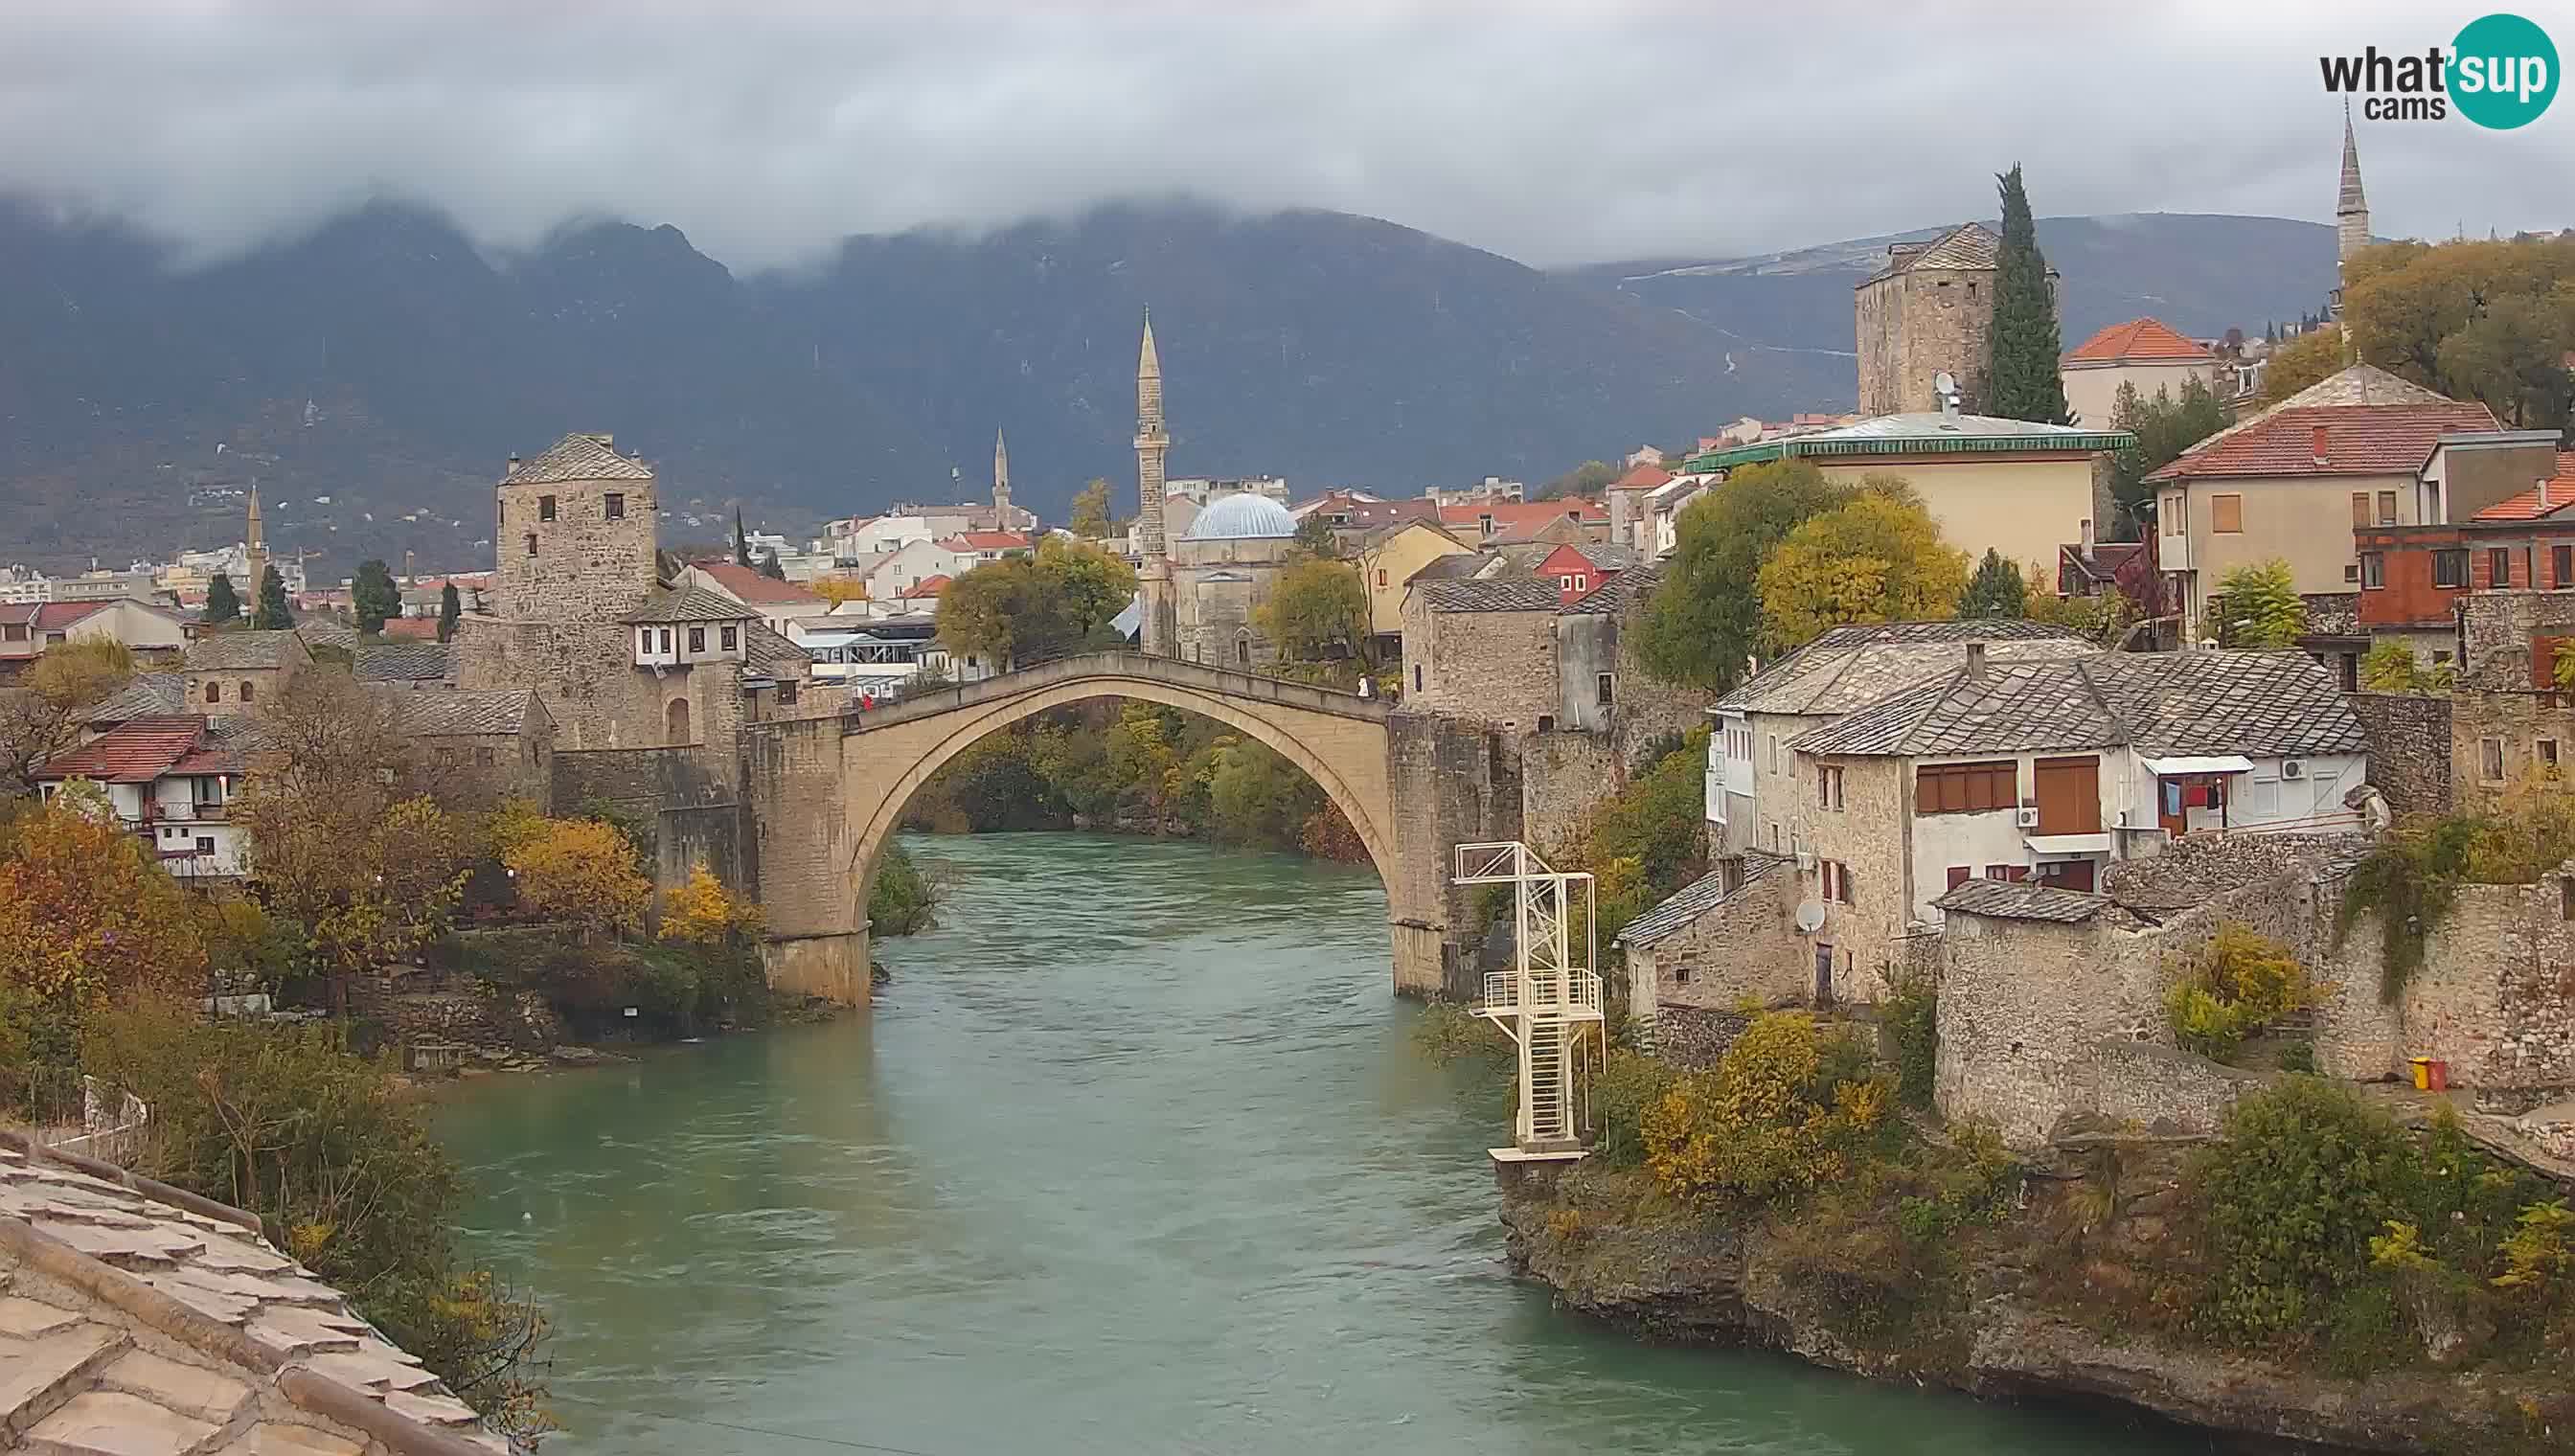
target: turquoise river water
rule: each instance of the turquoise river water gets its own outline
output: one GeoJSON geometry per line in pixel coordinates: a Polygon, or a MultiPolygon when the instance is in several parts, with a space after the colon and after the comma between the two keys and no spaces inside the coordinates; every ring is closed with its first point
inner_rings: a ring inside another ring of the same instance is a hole
{"type": "Polygon", "coordinates": [[[1369,870],[1187,843],[1059,833],[927,839],[916,849],[958,876],[941,931],[878,943],[894,976],[871,1015],[660,1051],[634,1066],[474,1082],[442,1102],[440,1126],[479,1181],[470,1244],[547,1300],[558,1325],[551,1384],[568,1431],[546,1449],[575,1453],[1746,1453],[1750,1456],[2171,1456],[2204,1443],[2095,1412],[2031,1411],[1852,1379],[1765,1355],[1656,1348],[1552,1309],[1547,1292],[1508,1274],[1484,1149],[1507,1131],[1502,1102],[1424,1064],[1406,1040],[1417,1010],[1388,994],[1383,892],[1369,870]]]}

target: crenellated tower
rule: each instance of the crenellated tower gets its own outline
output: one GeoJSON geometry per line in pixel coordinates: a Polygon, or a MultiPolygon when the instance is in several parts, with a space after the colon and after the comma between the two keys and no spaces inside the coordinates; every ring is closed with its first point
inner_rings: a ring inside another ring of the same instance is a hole
{"type": "Polygon", "coordinates": [[[1142,608],[1141,646],[1149,655],[1174,656],[1177,652],[1177,627],[1172,574],[1165,531],[1166,465],[1169,439],[1165,426],[1162,373],[1148,309],[1145,314],[1138,375],[1138,431],[1135,442],[1138,457],[1140,504],[1138,531],[1143,562],[1139,573],[1142,608]]]}

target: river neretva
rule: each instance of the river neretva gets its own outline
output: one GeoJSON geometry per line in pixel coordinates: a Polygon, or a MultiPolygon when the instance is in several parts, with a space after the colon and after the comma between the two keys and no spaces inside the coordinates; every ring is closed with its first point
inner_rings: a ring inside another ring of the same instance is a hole
{"type": "Polygon", "coordinates": [[[1547,1293],[1508,1276],[1484,1148],[1506,1133],[1504,1104],[1423,1063],[1406,1038],[1417,1011],[1388,994],[1383,893],[1368,869],[1173,842],[1070,833],[920,840],[915,851],[959,876],[940,932],[878,942],[895,978],[869,1016],[664,1050],[634,1066],[472,1083],[442,1102],[439,1125],[479,1182],[470,1245],[545,1298],[558,1324],[551,1388],[569,1430],[547,1450],[644,1456],[868,1450],[962,1456],[1002,1453],[1906,1453],[1910,1456],[2168,1456],[2203,1443],[2099,1414],[2019,1410],[1833,1375],[1770,1356],[1651,1348],[1551,1310],[1547,1293]]]}

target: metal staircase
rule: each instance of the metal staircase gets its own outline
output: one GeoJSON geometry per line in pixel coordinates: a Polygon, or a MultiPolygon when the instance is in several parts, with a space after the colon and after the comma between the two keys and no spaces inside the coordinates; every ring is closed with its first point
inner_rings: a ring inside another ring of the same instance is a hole
{"type": "Polygon", "coordinates": [[[1492,1149],[1496,1159],[1580,1158],[1589,1121],[1588,1089],[1606,1047],[1600,981],[1596,973],[1596,915],[1591,874],[1555,871],[1522,842],[1502,841],[1458,845],[1454,884],[1511,884],[1514,888],[1514,969],[1485,975],[1476,1013],[1493,1021],[1512,1037],[1517,1053],[1518,1104],[1512,1149],[1492,1149]],[[1581,957],[1574,957],[1570,940],[1577,892],[1583,927],[1581,957]]]}

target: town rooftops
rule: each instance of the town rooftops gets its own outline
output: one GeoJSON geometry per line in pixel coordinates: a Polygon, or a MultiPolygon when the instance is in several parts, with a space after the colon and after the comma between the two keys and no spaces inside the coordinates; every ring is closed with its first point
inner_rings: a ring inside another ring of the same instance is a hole
{"type": "Polygon", "coordinates": [[[201,638],[188,648],[183,664],[185,672],[227,672],[285,668],[309,661],[309,653],[294,630],[223,632],[201,638]]]}
{"type": "Polygon", "coordinates": [[[715,583],[723,595],[729,595],[746,604],[808,605],[823,600],[819,595],[805,588],[767,577],[760,572],[731,560],[692,562],[692,569],[715,583]]]}
{"type": "Polygon", "coordinates": [[[1788,860],[1754,848],[1743,853],[1741,878],[1731,890],[1725,886],[1720,870],[1711,869],[1623,927],[1615,938],[1618,943],[1649,947],[1693,922],[1701,915],[1759,882],[1788,860]]]}
{"type": "Polygon", "coordinates": [[[2471,519],[2478,523],[2503,523],[2531,521],[2557,516],[2575,504],[2575,452],[2559,452],[2556,457],[2556,469],[2551,479],[2529,490],[2480,510],[2471,519]]]}
{"type": "Polygon", "coordinates": [[[1485,579],[1414,581],[1414,590],[1420,593],[1432,613],[1557,612],[1562,595],[1553,584],[1528,577],[1510,576],[1485,579]]]}
{"type": "Polygon", "coordinates": [[[1823,459],[1857,457],[2050,452],[2085,454],[2123,449],[2135,443],[2131,433],[1968,414],[1913,412],[1875,417],[1842,427],[1713,451],[1689,460],[1685,469],[1694,474],[1793,457],[1823,459]]]}
{"type": "Polygon", "coordinates": [[[1980,223],[1968,222],[1926,241],[1890,243],[1887,264],[1860,286],[1918,269],[1991,270],[1997,269],[2000,239],[1980,223]]]}
{"type": "Polygon", "coordinates": [[[146,673],[137,675],[115,694],[89,711],[85,721],[91,725],[110,724],[146,717],[180,714],[185,706],[186,678],[178,673],[146,673]]]}
{"type": "Polygon", "coordinates": [[[1620,616],[1639,603],[1659,585],[1664,576],[1665,564],[1658,562],[1644,566],[1625,569],[1562,609],[1567,614],[1620,616]]]}
{"type": "Polygon", "coordinates": [[[125,721],[87,743],[53,756],[32,776],[48,780],[78,777],[112,783],[148,783],[169,772],[207,737],[208,721],[203,715],[142,716],[125,721]]]}
{"type": "Polygon", "coordinates": [[[709,622],[738,622],[756,620],[758,614],[746,606],[699,587],[691,586],[683,588],[657,588],[637,611],[622,620],[628,624],[667,624],[709,622]]]}
{"type": "Polygon", "coordinates": [[[84,1157],[39,1149],[15,1132],[0,1137],[0,1426],[31,1451],[161,1453],[436,1456],[508,1449],[416,1359],[385,1339],[332,1287],[266,1242],[257,1216],[84,1157]]]}
{"type": "Polygon", "coordinates": [[[1452,530],[1461,528],[1480,533],[1484,519],[1489,518],[1494,536],[1520,536],[1542,529],[1557,520],[1571,519],[1577,525],[1607,525],[1606,506],[1598,500],[1577,497],[1540,501],[1480,501],[1439,507],[1438,520],[1452,530]]]}
{"type": "Polygon", "coordinates": [[[1999,918],[2077,923],[2091,919],[2112,903],[2108,896],[2062,888],[2031,881],[2007,881],[1970,877],[1931,902],[1945,912],[1961,912],[1999,918]]]}
{"type": "Polygon", "coordinates": [[[1961,666],[1965,643],[1984,642],[1989,661],[2078,657],[2097,651],[2088,641],[2066,629],[2014,619],[1996,619],[1836,626],[1768,667],[1714,705],[1718,712],[1826,716],[1854,712],[1898,690],[1961,666]]]}
{"type": "Polygon", "coordinates": [[[2182,335],[2160,321],[2149,317],[2107,326],[2064,355],[2061,363],[2068,368],[2096,368],[2126,365],[2211,363],[2215,357],[2206,347],[2182,335]]]}
{"type": "Polygon", "coordinates": [[[618,480],[649,481],[655,478],[650,467],[621,455],[613,449],[613,437],[607,434],[571,434],[533,459],[512,462],[502,484],[536,484],[618,480]]]}
{"type": "Polygon", "coordinates": [[[2204,478],[2308,476],[2339,474],[2410,474],[2421,466],[2444,434],[2495,429],[2495,419],[2485,405],[2456,401],[2365,363],[2347,368],[2254,417],[2210,437],[2146,478],[2150,482],[2204,478]]]}
{"type": "Polygon", "coordinates": [[[1673,477],[1671,473],[1654,464],[1639,464],[1629,470],[1607,489],[1615,491],[1650,491],[1668,483],[1673,477]]]}
{"type": "Polygon", "coordinates": [[[993,530],[968,530],[941,541],[940,546],[957,551],[982,552],[1003,552],[1026,549],[1031,545],[1030,538],[1023,533],[993,530]]]}
{"type": "Polygon", "coordinates": [[[406,732],[423,737],[517,734],[525,728],[530,712],[543,713],[532,688],[493,690],[460,690],[436,692],[388,692],[387,698],[399,727],[406,732]]]}
{"type": "Polygon", "coordinates": [[[919,582],[913,587],[898,594],[898,600],[914,601],[938,598],[952,582],[952,578],[945,574],[936,574],[919,582]]]}
{"type": "Polygon", "coordinates": [[[454,670],[450,646],[434,642],[424,643],[403,642],[361,645],[353,653],[353,677],[360,683],[414,683],[446,680],[454,670]]]}
{"type": "Polygon", "coordinates": [[[1969,664],[1897,693],[1797,737],[1790,745],[1796,751],[1822,755],[1941,756],[2128,745],[2149,756],[2220,754],[2302,755],[2363,752],[2368,742],[2331,673],[2302,652],[2199,651],[2152,654],[2097,653],[2079,659],[1969,664]]]}

